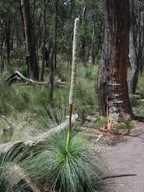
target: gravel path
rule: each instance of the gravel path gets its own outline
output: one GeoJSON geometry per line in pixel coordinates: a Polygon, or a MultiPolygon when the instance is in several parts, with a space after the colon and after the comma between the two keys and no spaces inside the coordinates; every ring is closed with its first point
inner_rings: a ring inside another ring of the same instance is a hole
{"type": "Polygon", "coordinates": [[[108,191],[111,192],[144,192],[144,124],[142,124],[140,128],[134,131],[131,136],[125,137],[124,136],[124,141],[121,142],[111,147],[105,152],[104,156],[106,161],[107,161],[110,168],[112,172],[112,174],[118,175],[123,174],[136,174],[136,176],[123,177],[115,178],[112,180],[110,185],[109,183],[111,190],[108,191]]]}

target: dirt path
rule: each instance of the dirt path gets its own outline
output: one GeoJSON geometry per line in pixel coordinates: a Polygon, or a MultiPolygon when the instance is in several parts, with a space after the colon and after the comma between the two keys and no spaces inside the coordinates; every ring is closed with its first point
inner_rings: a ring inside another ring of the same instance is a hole
{"type": "Polygon", "coordinates": [[[144,124],[141,124],[139,128],[133,131],[131,135],[123,138],[124,140],[120,142],[114,146],[112,146],[106,151],[104,155],[105,159],[108,163],[111,170],[113,174],[119,175],[120,174],[135,174],[137,175],[132,177],[128,177],[114,178],[111,182],[113,183],[109,185],[111,189],[110,191],[117,192],[144,192],[144,124]]]}

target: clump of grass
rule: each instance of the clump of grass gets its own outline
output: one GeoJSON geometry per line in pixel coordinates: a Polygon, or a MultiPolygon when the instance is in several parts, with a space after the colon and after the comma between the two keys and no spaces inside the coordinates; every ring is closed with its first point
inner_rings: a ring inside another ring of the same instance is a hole
{"type": "Polygon", "coordinates": [[[94,123],[94,126],[97,128],[99,128],[105,125],[107,125],[107,120],[108,122],[107,117],[101,116],[98,118],[97,119],[94,123]]]}
{"type": "Polygon", "coordinates": [[[132,121],[127,120],[123,122],[117,122],[115,125],[114,123],[113,130],[115,134],[118,134],[120,130],[127,130],[127,134],[129,134],[132,128],[133,130],[134,126],[134,123],[133,125],[132,121]]]}
{"type": "Polygon", "coordinates": [[[100,169],[100,164],[97,160],[97,155],[86,146],[85,141],[83,136],[74,132],[71,132],[71,136],[69,144],[66,150],[66,142],[67,136],[66,131],[54,135],[46,141],[46,145],[45,149],[40,152],[41,153],[34,154],[34,156],[26,161],[27,173],[28,171],[30,176],[35,181],[44,183],[45,180],[45,186],[47,185],[49,189],[61,192],[84,192],[82,191],[92,192],[96,189],[99,190],[103,183],[102,176],[102,172],[100,169]]]}
{"type": "Polygon", "coordinates": [[[93,80],[93,76],[91,66],[84,66],[80,67],[80,69],[78,71],[78,75],[83,78],[86,78],[90,80],[93,80]]]}
{"type": "Polygon", "coordinates": [[[56,126],[61,123],[65,120],[66,112],[66,108],[64,104],[63,104],[59,107],[54,107],[53,105],[53,109],[50,105],[47,105],[43,108],[41,109],[41,113],[44,119],[44,121],[47,126],[48,127],[52,127],[56,126]]]}

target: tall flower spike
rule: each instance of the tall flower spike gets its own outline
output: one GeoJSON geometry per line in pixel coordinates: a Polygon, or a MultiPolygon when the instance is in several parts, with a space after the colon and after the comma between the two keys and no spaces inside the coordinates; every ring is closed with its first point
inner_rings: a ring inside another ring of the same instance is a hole
{"type": "Polygon", "coordinates": [[[77,18],[75,19],[74,28],[73,44],[72,57],[72,68],[71,83],[70,87],[69,102],[69,125],[67,137],[66,149],[68,152],[68,148],[70,137],[71,123],[72,109],[73,101],[75,88],[76,78],[76,66],[77,54],[78,38],[78,32],[79,18],[77,18]]]}
{"type": "Polygon", "coordinates": [[[78,39],[78,32],[79,18],[76,18],[75,21],[74,25],[74,29],[73,44],[72,59],[72,68],[71,83],[70,89],[69,100],[69,104],[73,105],[71,104],[73,104],[74,92],[75,88],[76,76],[76,65],[77,55],[78,39]]]}

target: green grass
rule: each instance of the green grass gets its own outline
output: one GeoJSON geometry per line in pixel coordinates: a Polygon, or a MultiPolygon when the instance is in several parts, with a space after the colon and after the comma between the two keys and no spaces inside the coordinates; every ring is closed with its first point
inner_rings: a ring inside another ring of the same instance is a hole
{"type": "Polygon", "coordinates": [[[119,122],[118,122],[113,125],[113,132],[116,134],[120,133],[119,132],[119,131],[126,130],[127,130],[127,134],[129,134],[131,130],[135,127],[132,121],[126,120],[127,121],[119,122]]]}
{"type": "MultiPolygon", "coordinates": [[[[9,73],[5,73],[0,82],[0,115],[5,115],[12,124],[14,129],[14,133],[11,139],[14,140],[19,139],[17,138],[27,137],[27,135],[32,135],[36,133],[46,131],[50,127],[62,122],[64,118],[64,116],[68,115],[69,91],[71,71],[67,71],[66,64],[59,63],[57,66],[60,74],[61,74],[68,84],[65,87],[57,86],[56,80],[59,79],[59,74],[55,73],[55,78],[53,98],[53,102],[50,102],[49,97],[49,86],[33,85],[26,86],[16,82],[11,85],[6,85],[4,79],[8,78],[9,73]],[[22,120],[27,116],[27,121],[22,120]]],[[[78,113],[80,117],[84,114],[94,114],[98,111],[97,96],[95,89],[96,81],[97,66],[92,67],[87,65],[85,67],[81,64],[79,64],[77,70],[77,79],[75,95],[73,110],[73,113],[78,113]]],[[[6,123],[2,120],[0,123],[0,135],[1,137],[4,128],[8,128],[6,123]]],[[[48,77],[44,78],[48,80],[48,77]]],[[[25,65],[24,68],[25,71],[25,65]]]]}
{"type": "Polygon", "coordinates": [[[107,125],[108,119],[107,121],[107,117],[99,116],[95,122],[94,121],[94,126],[97,128],[101,128],[103,126],[107,125]]]}

